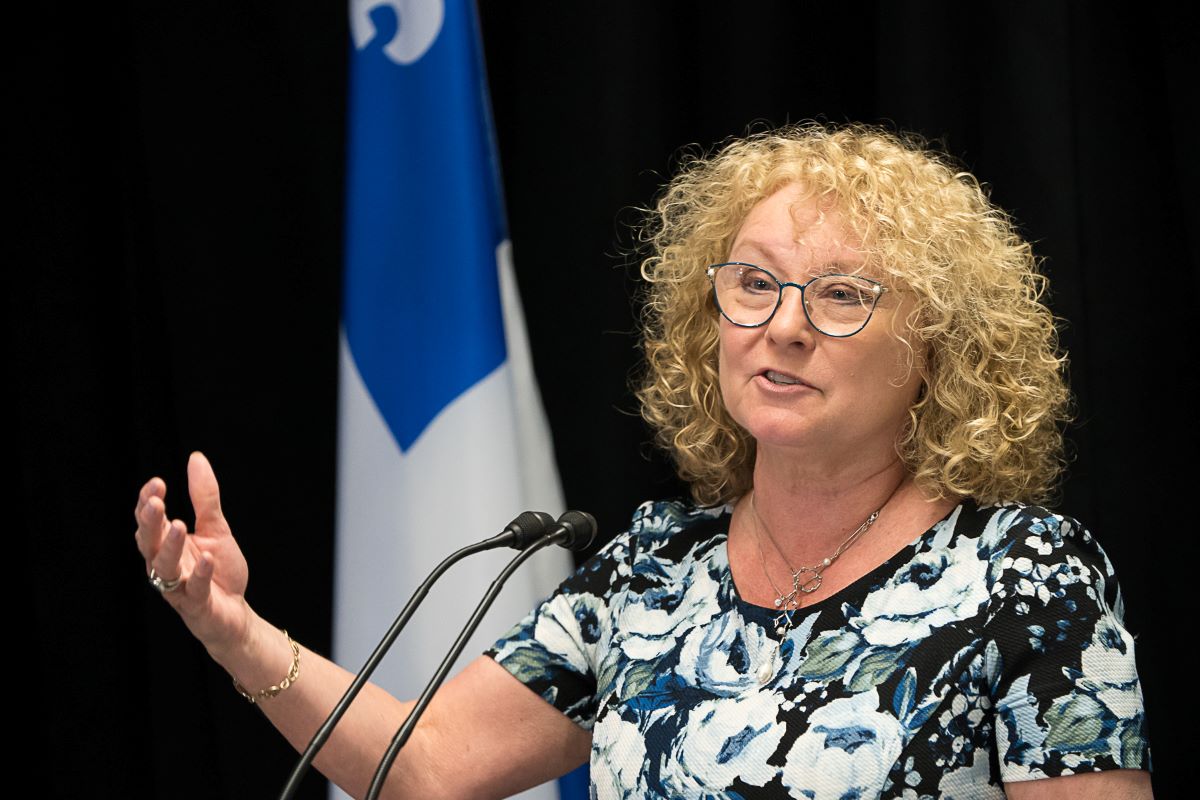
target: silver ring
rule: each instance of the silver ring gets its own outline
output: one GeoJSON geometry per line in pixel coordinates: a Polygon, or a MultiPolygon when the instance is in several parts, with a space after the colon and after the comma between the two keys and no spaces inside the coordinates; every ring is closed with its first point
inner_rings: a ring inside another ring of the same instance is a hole
{"type": "Polygon", "coordinates": [[[182,577],[171,580],[164,580],[152,567],[149,577],[149,583],[159,592],[163,594],[177,590],[182,583],[182,577]]]}

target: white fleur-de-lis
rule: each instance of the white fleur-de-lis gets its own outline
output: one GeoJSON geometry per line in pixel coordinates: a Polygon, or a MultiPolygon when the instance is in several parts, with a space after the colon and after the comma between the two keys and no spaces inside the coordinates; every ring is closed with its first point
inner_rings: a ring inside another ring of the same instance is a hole
{"type": "Polygon", "coordinates": [[[433,44],[440,32],[444,18],[444,0],[350,0],[350,28],[355,47],[360,50],[366,47],[378,33],[370,16],[372,10],[381,6],[390,6],[396,15],[397,27],[395,35],[383,48],[384,54],[397,65],[408,65],[418,61],[433,44]]]}

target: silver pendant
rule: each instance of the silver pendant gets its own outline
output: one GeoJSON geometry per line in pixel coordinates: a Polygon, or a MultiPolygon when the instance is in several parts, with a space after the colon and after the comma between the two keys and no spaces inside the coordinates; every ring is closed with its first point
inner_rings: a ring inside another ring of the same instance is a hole
{"type": "Polygon", "coordinates": [[[774,658],[763,663],[758,669],[756,674],[759,685],[765,685],[769,683],[774,676],[774,658]]]}

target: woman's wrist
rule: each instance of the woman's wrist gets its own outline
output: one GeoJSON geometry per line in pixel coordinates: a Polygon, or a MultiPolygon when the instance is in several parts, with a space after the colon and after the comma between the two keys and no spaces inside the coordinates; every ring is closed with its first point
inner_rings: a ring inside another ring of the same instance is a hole
{"type": "Polygon", "coordinates": [[[208,647],[209,655],[229,674],[244,693],[253,696],[263,690],[294,682],[293,673],[297,672],[298,651],[293,648],[294,643],[288,635],[247,608],[249,617],[244,633],[225,648],[208,647]]]}
{"type": "Polygon", "coordinates": [[[300,669],[300,647],[284,629],[282,632],[292,652],[292,662],[286,676],[277,683],[255,691],[249,690],[234,677],[233,682],[234,688],[249,702],[253,704],[272,699],[288,689],[298,680],[300,669]]]}

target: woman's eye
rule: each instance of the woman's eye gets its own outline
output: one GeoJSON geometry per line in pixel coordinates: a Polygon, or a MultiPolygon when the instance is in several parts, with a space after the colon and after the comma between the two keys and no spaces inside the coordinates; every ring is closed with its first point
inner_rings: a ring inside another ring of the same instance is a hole
{"type": "Polygon", "coordinates": [[[830,302],[852,304],[861,304],[869,301],[867,290],[862,287],[839,283],[820,287],[819,298],[830,302]]]}
{"type": "Polygon", "coordinates": [[[773,291],[776,283],[767,276],[760,272],[748,272],[742,274],[741,283],[742,288],[748,291],[755,292],[762,292],[773,291]]]}

